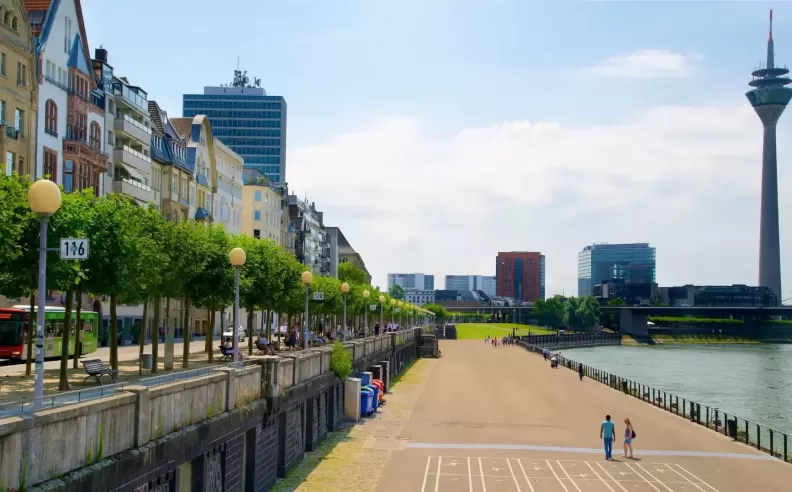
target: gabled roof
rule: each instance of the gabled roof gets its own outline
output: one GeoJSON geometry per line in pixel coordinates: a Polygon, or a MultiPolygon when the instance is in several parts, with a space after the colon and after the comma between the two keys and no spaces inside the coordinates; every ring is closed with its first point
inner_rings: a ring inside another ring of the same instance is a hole
{"type": "Polygon", "coordinates": [[[95,75],[89,68],[87,60],[84,55],[83,44],[79,36],[75,36],[72,45],[71,53],[69,57],[68,64],[69,67],[75,68],[81,71],[87,75],[95,75]]]}
{"type": "MultiPolygon", "coordinates": [[[[181,138],[176,130],[171,123],[165,111],[160,108],[156,101],[148,101],[149,113],[155,130],[162,134],[166,143],[161,150],[164,154],[161,157],[164,162],[173,164],[185,171],[193,175],[195,171],[184,158],[175,154],[172,149],[170,144],[175,141],[181,145],[186,147],[186,142],[181,138]]],[[[152,145],[152,150],[156,147],[152,145]]]]}

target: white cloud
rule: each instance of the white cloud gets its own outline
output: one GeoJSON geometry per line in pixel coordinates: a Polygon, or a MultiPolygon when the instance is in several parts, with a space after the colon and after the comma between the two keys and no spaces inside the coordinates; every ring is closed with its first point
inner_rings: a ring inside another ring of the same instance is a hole
{"type": "Polygon", "coordinates": [[[608,58],[589,70],[595,74],[605,76],[635,78],[653,78],[682,77],[690,75],[701,59],[701,55],[688,55],[665,50],[649,49],[647,50],[639,50],[623,55],[608,58]]]}
{"type": "MultiPolygon", "coordinates": [[[[576,293],[577,251],[589,243],[647,241],[657,246],[658,280],[662,285],[744,283],[757,283],[759,195],[761,160],[761,125],[747,104],[733,107],[656,107],[615,126],[569,127],[552,122],[517,121],[486,128],[465,128],[449,138],[435,137],[419,120],[391,118],[316,145],[290,149],[290,185],[299,196],[307,190],[329,225],[338,225],[366,261],[376,283],[384,285],[388,271],[416,271],[436,274],[436,287],[443,288],[443,274],[493,274],[497,251],[522,250],[542,251],[547,257],[547,293],[576,293]]],[[[784,163],[792,158],[784,147],[785,131],[779,128],[780,186],[783,258],[791,258],[792,244],[789,207],[790,185],[784,163]]],[[[786,261],[786,287],[792,291],[792,266],[786,261]]]]}

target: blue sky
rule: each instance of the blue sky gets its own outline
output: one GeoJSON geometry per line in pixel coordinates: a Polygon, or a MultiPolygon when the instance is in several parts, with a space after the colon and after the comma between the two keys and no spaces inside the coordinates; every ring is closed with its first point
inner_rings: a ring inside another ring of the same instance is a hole
{"type": "MultiPolygon", "coordinates": [[[[225,11],[209,0],[82,0],[90,49],[104,45],[117,74],[146,89],[172,115],[180,115],[182,94],[230,81],[237,61],[272,94],[283,95],[289,104],[288,180],[297,194],[309,193],[362,253],[379,284],[387,271],[493,274],[495,252],[510,248],[548,251],[548,293],[575,291],[576,252],[593,241],[646,240],[658,245],[658,280],[662,283],[756,283],[758,239],[758,166],[761,153],[761,127],[744,98],[751,72],[765,57],[769,2],[607,2],[434,0],[391,3],[363,1],[238,1],[225,11]],[[669,239],[668,226],[712,237],[738,217],[744,220],[745,238],[720,238],[708,251],[706,238],[692,249],[689,238],[669,239]],[[463,237],[470,228],[480,231],[463,252],[438,251],[423,243],[463,237]],[[455,229],[427,225],[452,222],[472,206],[488,212],[480,217],[467,216],[455,229]],[[382,211],[376,220],[353,209],[382,198],[372,207],[382,211]],[[350,181],[350,176],[384,177],[359,183],[350,181]],[[422,188],[430,175],[444,184],[422,188]],[[489,229],[504,216],[511,217],[504,227],[489,229]],[[714,218],[705,224],[696,221],[711,212],[714,218]],[[662,201],[680,194],[674,205],[662,201]],[[631,223],[641,211],[641,225],[631,223]]],[[[792,63],[792,5],[775,5],[776,61],[792,63]]],[[[785,202],[784,140],[792,115],[779,128],[782,236],[784,242],[785,202]]]]}

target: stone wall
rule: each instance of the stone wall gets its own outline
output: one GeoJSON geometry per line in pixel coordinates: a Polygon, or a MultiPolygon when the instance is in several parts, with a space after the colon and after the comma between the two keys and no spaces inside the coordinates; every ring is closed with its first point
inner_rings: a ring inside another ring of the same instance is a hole
{"type": "MultiPolygon", "coordinates": [[[[314,450],[325,437],[343,423],[343,384],[330,370],[330,349],[312,349],[306,352],[279,356],[252,357],[246,366],[239,368],[220,368],[212,374],[155,387],[132,386],[113,396],[35,413],[31,416],[0,419],[0,490],[95,491],[265,491],[303,459],[304,453],[314,450]]],[[[388,360],[391,376],[400,372],[416,357],[415,333],[411,330],[347,343],[347,350],[356,355],[353,363],[357,370],[364,370],[373,364],[388,360]]]]}

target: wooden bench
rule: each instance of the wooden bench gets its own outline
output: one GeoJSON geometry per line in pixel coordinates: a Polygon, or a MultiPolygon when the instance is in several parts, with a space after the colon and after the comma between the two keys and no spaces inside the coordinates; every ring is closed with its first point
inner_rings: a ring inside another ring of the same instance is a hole
{"type": "Polygon", "coordinates": [[[89,375],[83,380],[83,385],[91,378],[95,379],[100,385],[103,385],[103,376],[109,376],[115,384],[117,381],[116,376],[119,371],[114,370],[100,359],[92,359],[88,360],[82,361],[85,371],[89,375]]]}

